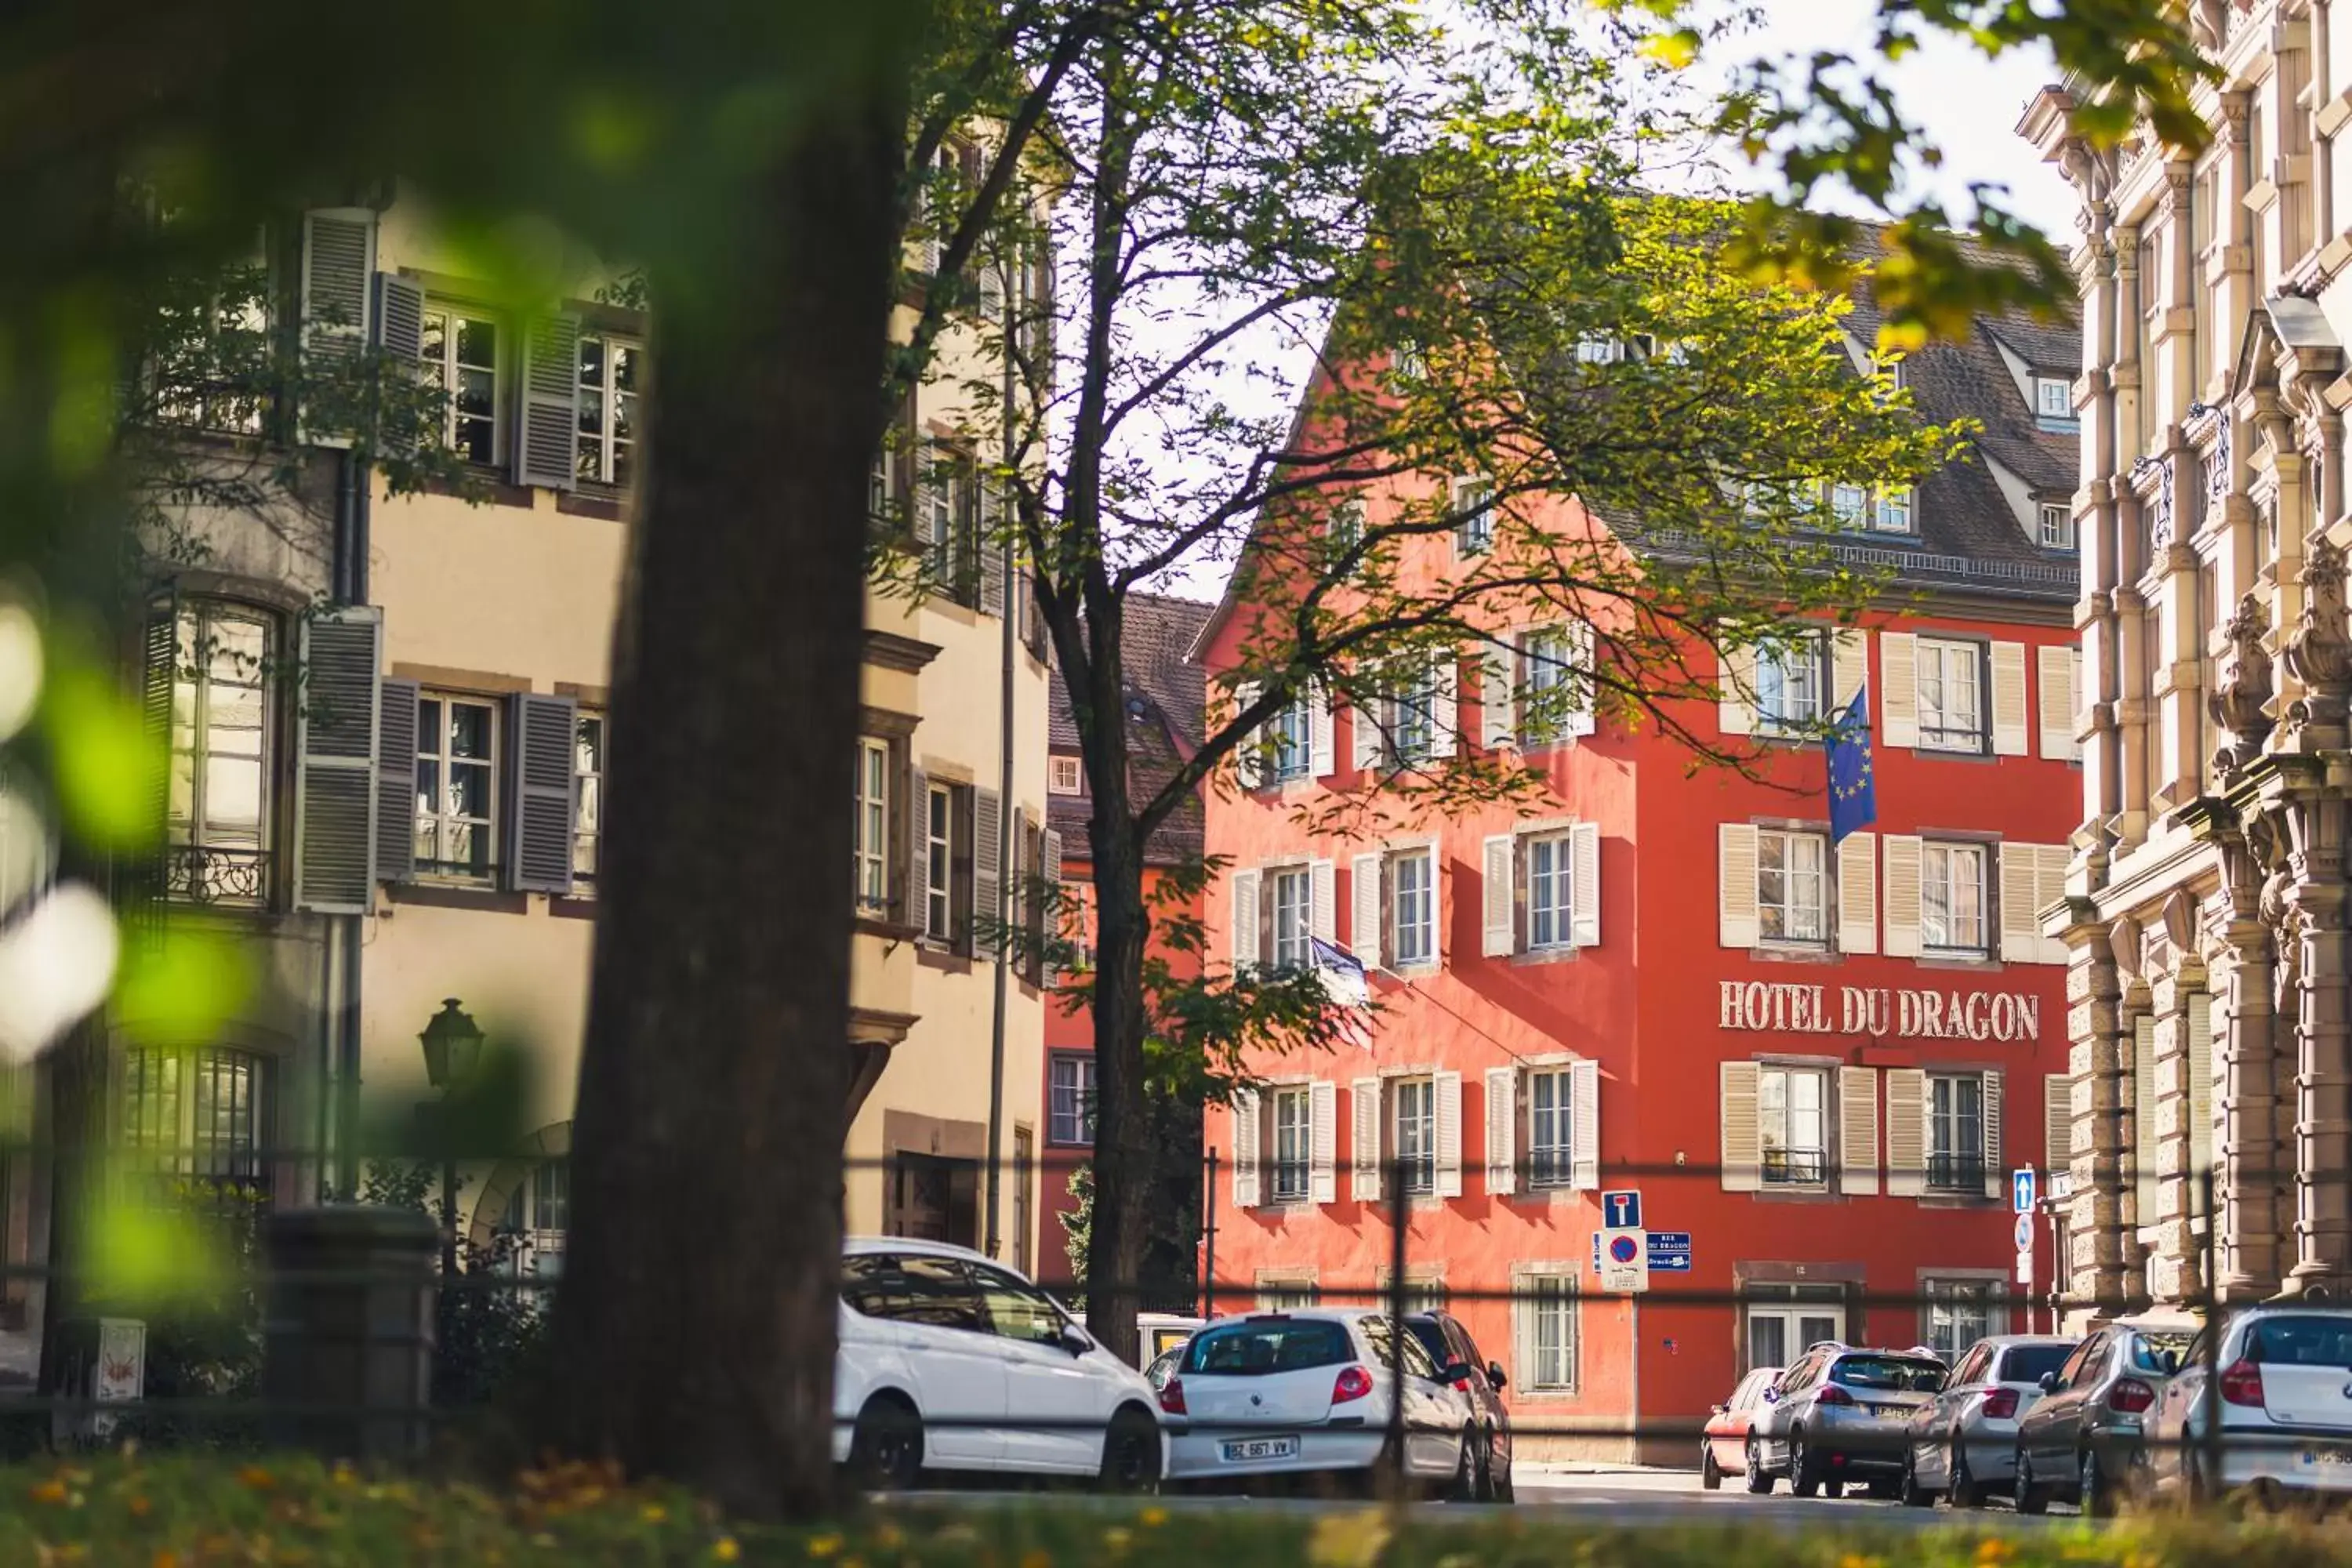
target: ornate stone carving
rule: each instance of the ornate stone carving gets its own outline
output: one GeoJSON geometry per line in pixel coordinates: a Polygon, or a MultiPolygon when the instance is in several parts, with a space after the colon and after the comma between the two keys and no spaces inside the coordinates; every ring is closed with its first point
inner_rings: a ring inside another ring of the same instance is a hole
{"type": "Polygon", "coordinates": [[[2199,48],[2208,51],[2219,51],[2227,40],[2229,26],[2227,13],[2230,7],[2227,0],[2193,0],[2189,9],[2189,21],[2193,37],[2199,48]]]}
{"type": "Polygon", "coordinates": [[[2263,645],[2269,630],[2268,617],[2259,595],[2248,592],[2222,629],[2230,646],[2218,663],[2216,684],[2207,701],[2213,722],[2231,738],[2214,752],[2213,766],[2224,779],[2254,760],[2273,725],[2264,710],[2273,694],[2272,658],[2263,645]]]}
{"type": "Polygon", "coordinates": [[[2077,190],[2086,204],[2104,204],[2112,193],[2116,172],[2112,152],[2095,148],[2080,138],[2069,138],[2061,145],[2058,162],[2062,173],[2077,190]]]}
{"type": "Polygon", "coordinates": [[[2209,515],[2224,506],[2231,487],[2232,425],[2225,411],[2219,418],[2215,443],[2204,462],[2205,494],[2209,515]]]}
{"type": "Polygon", "coordinates": [[[2345,552],[2316,532],[2305,540],[2304,563],[2297,578],[2305,592],[2297,627],[2285,642],[2284,654],[2288,670],[2308,690],[2291,706],[2287,716],[2289,733],[2300,737],[2315,731],[2309,738],[2315,744],[2340,743],[2347,695],[2352,695],[2352,625],[2347,625],[2345,552]]]}

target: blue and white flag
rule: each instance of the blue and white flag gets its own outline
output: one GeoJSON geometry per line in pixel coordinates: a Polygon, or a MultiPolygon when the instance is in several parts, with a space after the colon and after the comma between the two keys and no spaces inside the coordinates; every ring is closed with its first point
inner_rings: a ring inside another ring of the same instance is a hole
{"type": "Polygon", "coordinates": [[[1832,844],[1875,821],[1874,767],[1866,690],[1858,692],[1827,740],[1830,824],[1832,844]]]}
{"type": "Polygon", "coordinates": [[[1354,1016],[1342,1027],[1352,1041],[1368,1051],[1371,1048],[1370,1033],[1364,1015],[1370,1010],[1370,995],[1365,965],[1350,952],[1317,936],[1310,939],[1311,960],[1329,998],[1354,1016]]]}

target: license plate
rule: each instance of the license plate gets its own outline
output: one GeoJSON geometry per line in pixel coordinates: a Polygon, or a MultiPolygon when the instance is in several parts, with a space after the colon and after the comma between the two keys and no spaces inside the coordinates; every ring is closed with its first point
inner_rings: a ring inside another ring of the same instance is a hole
{"type": "Polygon", "coordinates": [[[1294,1458],[1297,1455],[1299,1439],[1294,1436],[1231,1440],[1222,1443],[1222,1457],[1224,1462],[1242,1462],[1294,1458]]]}
{"type": "Polygon", "coordinates": [[[1873,1414],[1878,1418],[1884,1420],[1906,1420],[1912,1413],[1909,1406],[1879,1405],[1872,1407],[1873,1414]]]}
{"type": "Polygon", "coordinates": [[[2301,1457],[2304,1464],[2308,1467],[2335,1468],[2352,1467],[2352,1448],[2331,1447],[2304,1450],[2301,1457]]]}

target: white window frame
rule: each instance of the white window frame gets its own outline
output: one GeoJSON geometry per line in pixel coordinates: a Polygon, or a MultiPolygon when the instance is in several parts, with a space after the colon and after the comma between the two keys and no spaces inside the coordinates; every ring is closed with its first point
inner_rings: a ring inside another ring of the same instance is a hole
{"type": "Polygon", "coordinates": [[[625,463],[633,463],[642,421],[637,413],[643,392],[644,344],[632,337],[613,333],[585,333],[580,338],[576,361],[580,404],[574,454],[578,479],[585,483],[620,487],[629,482],[622,472],[625,463]],[[601,372],[592,380],[585,362],[592,343],[604,349],[601,372]],[[625,389],[620,386],[619,365],[625,357],[635,384],[625,389]],[[623,399],[626,399],[630,435],[619,434],[623,399]]]}
{"type": "Polygon", "coordinates": [[[1985,650],[1980,643],[1922,636],[1916,642],[1916,726],[1918,749],[1981,756],[1988,751],[1985,650]],[[1955,701],[1957,692],[1968,692],[1967,704],[1955,701]],[[1964,706],[1969,710],[1964,725],[1958,710],[1964,706]],[[1956,684],[1956,677],[1965,673],[1965,682],[1956,684]],[[1930,700],[1931,679],[1937,696],[1930,700]]]}
{"type": "Polygon", "coordinates": [[[499,315],[457,301],[429,297],[422,314],[422,331],[428,339],[437,329],[442,340],[439,354],[423,353],[423,380],[444,389],[447,395],[443,416],[443,439],[453,451],[467,453],[459,438],[461,425],[487,427],[488,456],[467,455],[466,460],[479,466],[497,466],[506,458],[506,443],[502,413],[506,404],[508,371],[511,354],[509,323],[499,315]],[[461,321],[486,325],[493,331],[491,363],[485,365],[457,358],[461,321]],[[488,412],[459,414],[457,390],[460,371],[490,375],[490,397],[488,412]]]}
{"type": "Polygon", "coordinates": [[[420,786],[416,791],[417,874],[422,878],[478,883],[491,880],[499,871],[505,740],[500,702],[477,696],[433,689],[419,692],[419,704],[434,703],[442,714],[429,735],[420,715],[417,730],[417,764],[435,763],[441,799],[432,799],[420,786]],[[478,710],[487,715],[489,757],[458,757],[449,750],[447,713],[457,706],[478,710]],[[475,817],[452,810],[448,785],[453,764],[487,769],[486,814],[475,817]],[[453,840],[461,829],[473,828],[486,847],[478,866],[461,868],[449,851],[453,840]],[[426,853],[429,834],[431,853],[426,853]]]}
{"type": "Polygon", "coordinates": [[[919,912],[925,936],[934,942],[951,943],[956,940],[954,897],[957,804],[955,785],[948,783],[927,783],[921,824],[926,873],[925,909],[919,912]]]}
{"type": "Polygon", "coordinates": [[[1457,554],[1465,557],[1490,554],[1495,542],[1495,487],[1491,478],[1483,474],[1457,477],[1451,483],[1448,499],[1455,521],[1454,536],[1457,554]]]}
{"type": "Polygon", "coordinates": [[[2039,505],[2039,542],[2045,549],[2073,549],[2075,543],[2074,517],[2071,506],[2062,503],[2044,503],[2039,505]]]}
{"type": "Polygon", "coordinates": [[[1082,759],[1073,756],[1055,755],[1049,758],[1048,789],[1051,794],[1076,795],[1083,793],[1082,759]]]}
{"type": "Polygon", "coordinates": [[[1314,1169],[1311,1095],[1307,1085],[1283,1085],[1266,1090],[1268,1190],[1271,1203],[1301,1204],[1311,1201],[1314,1169]]]}
{"type": "Polygon", "coordinates": [[[1759,1064],[1758,1106],[1761,1181],[1766,1187],[1826,1190],[1836,1157],[1832,1142],[1836,1125],[1835,1073],[1830,1066],[1801,1063],[1766,1062],[1759,1064]],[[1794,1089],[1800,1082],[1816,1086],[1818,1104],[1811,1112],[1801,1110],[1794,1089]],[[1801,1143],[1801,1116],[1811,1116],[1815,1122],[1811,1142],[1801,1143]]]}
{"type": "Polygon", "coordinates": [[[1987,954],[1990,923],[1988,918],[1988,872],[1990,858],[1986,845],[1978,842],[1927,839],[1921,844],[1920,895],[1921,944],[1924,951],[1935,954],[1981,957],[1987,954]]]}
{"type": "Polygon", "coordinates": [[[604,785],[609,768],[609,719],[604,712],[583,710],[576,715],[573,767],[574,821],[572,876],[575,890],[593,888],[601,864],[604,785]],[[594,737],[593,748],[587,739],[592,730],[594,737]]]}
{"type": "Polygon", "coordinates": [[[1827,945],[1831,936],[1832,857],[1826,833],[1801,829],[1759,826],[1757,830],[1757,901],[1759,941],[1765,945],[1815,949],[1827,945]],[[1808,906],[1798,895],[1809,883],[1813,894],[1810,906],[1811,932],[1801,931],[1808,906]],[[1781,895],[1777,901],[1768,895],[1768,877],[1780,876],[1781,895]],[[1777,932],[1770,928],[1777,914],[1781,929],[1777,932]]]}
{"type": "Polygon", "coordinates": [[[1927,1162],[1925,1186],[1930,1193],[1981,1197],[1986,1186],[1985,1079],[1983,1072],[1929,1071],[1926,1077],[1924,1105],[1927,1162]],[[1973,1148],[1967,1147],[1961,1103],[1964,1094],[1973,1094],[1973,1148]]]}
{"type": "Polygon", "coordinates": [[[1533,1068],[1525,1074],[1522,1088],[1526,1099],[1527,1135],[1525,1158],[1530,1189],[1565,1188],[1574,1184],[1574,1076],[1571,1067],[1533,1068]]]}
{"type": "Polygon", "coordinates": [[[1573,934],[1574,873],[1572,832],[1547,832],[1524,836],[1520,843],[1526,869],[1525,936],[1524,951],[1531,953],[1564,951],[1574,946],[1573,934]]]}
{"type": "Polygon", "coordinates": [[[889,827],[892,794],[893,752],[887,742],[875,737],[861,737],[858,743],[858,764],[856,776],[853,856],[853,888],[857,910],[867,915],[887,914],[889,905],[889,827]]]}
{"type": "Polygon", "coordinates": [[[1917,495],[1914,486],[1883,487],[1875,493],[1871,525],[1874,531],[1910,537],[1917,532],[1917,495]]]}
{"type": "Polygon", "coordinates": [[[1255,1283],[1256,1310],[1262,1313],[1278,1313],[1315,1310],[1320,1303],[1319,1286],[1311,1275],[1278,1274],[1260,1276],[1255,1283]]]}
{"type": "Polygon", "coordinates": [[[173,897],[186,896],[195,901],[253,904],[268,902],[267,862],[276,842],[277,694],[274,662],[279,632],[275,616],[226,600],[187,600],[179,605],[174,631],[167,838],[173,848],[252,857],[261,868],[252,895],[220,896],[222,884],[202,882],[207,872],[190,856],[189,887],[180,888],[176,865],[167,886],[173,897]],[[213,764],[217,762],[249,766],[255,778],[255,821],[250,834],[210,823],[213,764]],[[215,706],[224,700],[250,702],[258,712],[258,727],[249,733],[249,748],[219,745],[214,726],[215,706]],[[224,650],[215,629],[226,622],[257,633],[259,651],[246,668],[247,656],[224,650]]]}
{"type": "MultiPolygon", "coordinates": [[[[1561,705],[1549,695],[1578,678],[1575,644],[1566,626],[1553,626],[1525,632],[1519,642],[1520,683],[1519,716],[1520,742],[1523,748],[1549,743],[1559,737],[1553,732],[1565,716],[1549,710],[1561,705]]],[[[1588,693],[1580,707],[1591,707],[1591,697],[1588,693]]]]}
{"type": "Polygon", "coordinates": [[[1388,755],[1392,764],[1399,767],[1418,765],[1430,760],[1436,750],[1438,670],[1433,664],[1412,670],[1386,703],[1388,718],[1388,755]]]}
{"type": "Polygon", "coordinates": [[[1436,939],[1436,864],[1433,850],[1426,847],[1392,852],[1389,865],[1390,898],[1389,968],[1399,969],[1436,963],[1438,960],[1436,939]],[[1408,890],[1404,872],[1408,865],[1418,866],[1417,886],[1408,890]]]}
{"type": "Polygon", "coordinates": [[[1312,777],[1312,714],[1308,700],[1303,693],[1277,711],[1267,721],[1267,734],[1272,742],[1267,753],[1267,776],[1276,783],[1292,782],[1312,777]]]}
{"type": "Polygon", "coordinates": [[[1832,482],[1829,488],[1828,500],[1832,517],[1843,526],[1859,529],[1864,527],[1871,521],[1872,500],[1868,487],[1846,482],[1832,482]]]}
{"type": "Polygon", "coordinates": [[[1579,1275],[1566,1267],[1522,1270],[1514,1284],[1514,1310],[1520,1363],[1519,1393],[1527,1396],[1561,1396],[1576,1394],[1580,1385],[1580,1295],[1579,1275]]]}
{"type": "Polygon", "coordinates": [[[1761,645],[1755,649],[1756,714],[1759,726],[1767,733],[1793,733],[1823,722],[1828,700],[1828,642],[1818,634],[1807,633],[1798,645],[1779,651],[1761,645]]]}
{"type": "Polygon", "coordinates": [[[1265,959],[1276,970],[1302,971],[1311,966],[1313,923],[1311,868],[1304,864],[1268,868],[1264,873],[1269,950],[1265,959]]]}
{"type": "Polygon", "coordinates": [[[1438,1160],[1435,1079],[1427,1076],[1391,1078],[1385,1085],[1391,1155],[1395,1163],[1393,1173],[1402,1181],[1403,1192],[1410,1196],[1432,1196],[1435,1194],[1438,1160]]]}
{"type": "Polygon", "coordinates": [[[2063,378],[2038,375],[2035,379],[2036,416],[2038,419],[2075,422],[2077,415],[2073,404],[2072,383],[2063,378]]]}
{"type": "Polygon", "coordinates": [[[1096,1114],[1096,1063],[1091,1052],[1054,1052],[1049,1055],[1047,1143],[1061,1147],[1093,1147],[1096,1114]]]}

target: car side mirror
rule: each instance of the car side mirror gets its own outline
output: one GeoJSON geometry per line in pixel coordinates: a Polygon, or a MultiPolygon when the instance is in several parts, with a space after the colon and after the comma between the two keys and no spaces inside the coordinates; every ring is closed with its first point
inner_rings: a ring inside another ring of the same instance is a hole
{"type": "Polygon", "coordinates": [[[1726,1405],[1718,1403],[1710,1406],[1710,1415],[1721,1415],[1727,1414],[1727,1408],[1726,1405]]]}
{"type": "Polygon", "coordinates": [[[1086,1332],[1073,1324],[1063,1324],[1058,1336],[1058,1343],[1074,1357],[1085,1354],[1094,1347],[1093,1342],[1086,1332]]]}
{"type": "Polygon", "coordinates": [[[1763,1392],[1762,1398],[1766,1404],[1777,1404],[1781,1397],[1780,1391],[1777,1386],[1769,1387],[1763,1392]]]}
{"type": "Polygon", "coordinates": [[[2045,1394],[2053,1393],[2058,1385],[2058,1374],[2053,1372],[2042,1373],[2038,1382],[2039,1388],[2045,1394]]]}
{"type": "Polygon", "coordinates": [[[1497,1363],[1490,1363],[1486,1370],[1486,1373],[1491,1386],[1498,1392],[1507,1387],[1508,1380],[1504,1368],[1497,1363]]]}

